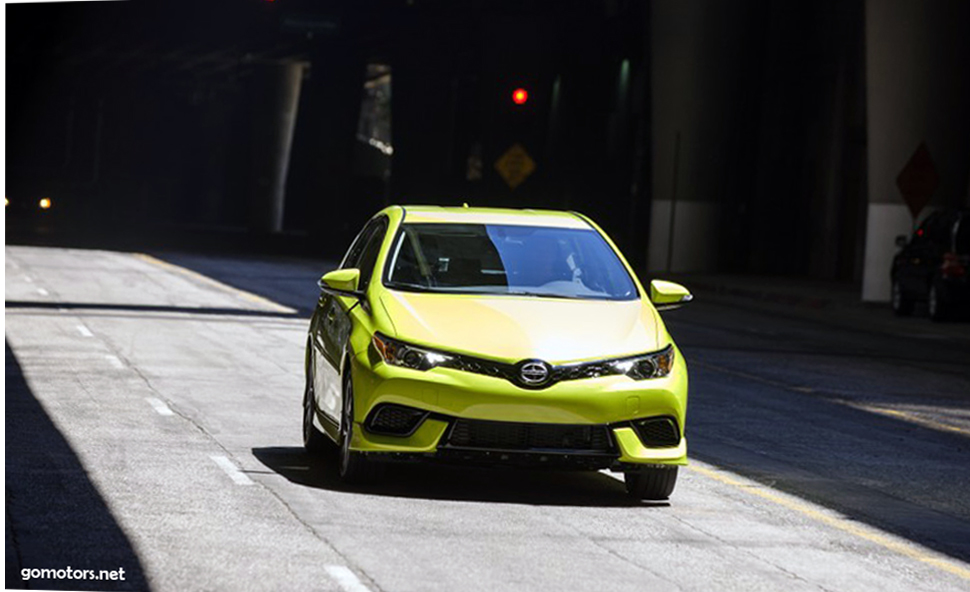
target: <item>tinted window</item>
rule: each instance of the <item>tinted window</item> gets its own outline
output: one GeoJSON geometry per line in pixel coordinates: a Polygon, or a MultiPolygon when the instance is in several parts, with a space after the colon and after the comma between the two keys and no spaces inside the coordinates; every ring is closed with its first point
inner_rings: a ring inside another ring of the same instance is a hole
{"type": "Polygon", "coordinates": [[[949,250],[952,238],[953,227],[956,220],[955,214],[948,212],[935,212],[927,217],[914,234],[912,241],[913,245],[936,251],[949,250]]]}
{"type": "Polygon", "coordinates": [[[635,284],[612,249],[599,233],[591,229],[572,229],[502,225],[458,224],[404,224],[391,253],[387,286],[400,289],[427,291],[525,295],[570,298],[608,299],[624,300],[637,298],[635,284]]]}

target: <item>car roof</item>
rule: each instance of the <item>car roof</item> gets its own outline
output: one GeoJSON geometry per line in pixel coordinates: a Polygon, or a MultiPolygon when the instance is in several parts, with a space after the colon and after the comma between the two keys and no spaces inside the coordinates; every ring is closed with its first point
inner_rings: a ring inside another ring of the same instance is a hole
{"type": "Polygon", "coordinates": [[[590,229],[591,225],[578,213],[548,210],[499,208],[428,206],[401,206],[404,211],[403,221],[407,223],[456,223],[522,225],[565,228],[590,229]]]}

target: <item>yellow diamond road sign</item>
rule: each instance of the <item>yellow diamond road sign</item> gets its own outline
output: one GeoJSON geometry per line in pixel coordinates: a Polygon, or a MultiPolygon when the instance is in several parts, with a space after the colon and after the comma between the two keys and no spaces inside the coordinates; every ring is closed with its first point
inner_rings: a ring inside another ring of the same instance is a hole
{"type": "Polygon", "coordinates": [[[507,150],[495,163],[495,168],[512,190],[514,189],[527,179],[536,168],[536,163],[520,144],[516,143],[507,150]]]}

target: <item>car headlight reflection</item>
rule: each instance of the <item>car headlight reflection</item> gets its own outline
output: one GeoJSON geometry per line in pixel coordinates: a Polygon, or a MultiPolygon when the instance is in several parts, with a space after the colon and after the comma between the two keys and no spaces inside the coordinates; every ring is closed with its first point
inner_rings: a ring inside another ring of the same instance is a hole
{"type": "Polygon", "coordinates": [[[613,368],[617,373],[626,375],[636,380],[640,380],[665,377],[669,374],[673,366],[674,356],[673,346],[669,346],[661,351],[634,357],[621,359],[612,363],[613,368]]]}
{"type": "Polygon", "coordinates": [[[452,357],[441,353],[432,351],[391,339],[379,334],[375,334],[372,341],[375,349],[385,363],[417,370],[425,371],[450,361],[452,357]]]}

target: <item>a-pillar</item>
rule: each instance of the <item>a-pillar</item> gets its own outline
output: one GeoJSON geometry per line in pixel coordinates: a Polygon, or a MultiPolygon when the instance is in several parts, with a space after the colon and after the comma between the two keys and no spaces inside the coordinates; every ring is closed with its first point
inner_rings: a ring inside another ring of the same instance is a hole
{"type": "Polygon", "coordinates": [[[286,62],[262,65],[257,70],[252,88],[255,94],[251,113],[253,129],[253,135],[251,140],[250,177],[252,181],[250,197],[250,229],[257,232],[274,233],[282,231],[285,202],[285,189],[304,67],[302,62],[286,62]]]}
{"type": "Polygon", "coordinates": [[[880,302],[890,300],[890,266],[895,252],[894,237],[910,233],[915,223],[896,183],[897,177],[921,144],[925,143],[938,175],[939,183],[930,204],[937,207],[958,206],[967,203],[967,183],[970,166],[970,34],[970,3],[963,0],[866,0],[866,68],[868,159],[868,208],[862,295],[864,301],[880,302]]]}

